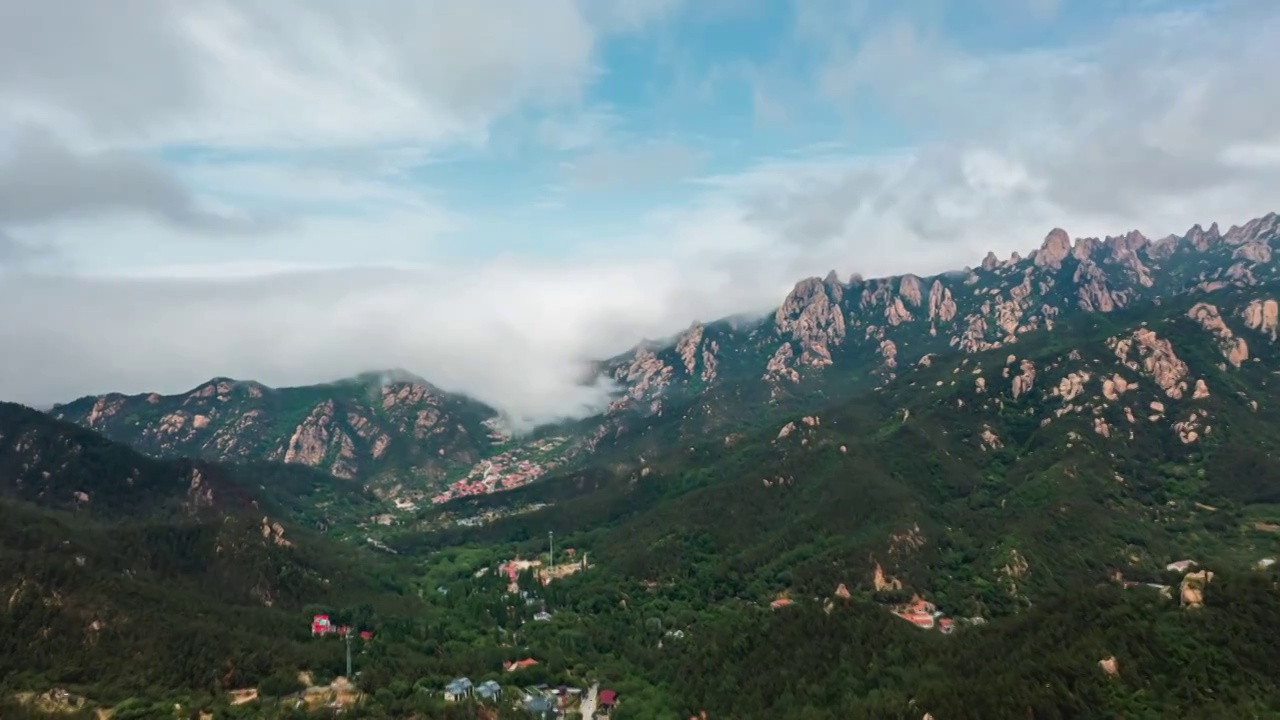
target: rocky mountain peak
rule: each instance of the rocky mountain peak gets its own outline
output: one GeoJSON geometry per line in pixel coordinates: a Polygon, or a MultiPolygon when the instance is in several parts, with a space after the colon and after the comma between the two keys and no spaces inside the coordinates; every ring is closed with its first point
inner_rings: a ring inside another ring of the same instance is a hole
{"type": "MultiPolygon", "coordinates": [[[[1217,223],[1216,222],[1211,225],[1210,230],[1206,232],[1200,224],[1196,224],[1188,230],[1185,236],[1186,241],[1199,252],[1204,252],[1217,243],[1221,238],[1219,232],[1217,223]]],[[[1233,227],[1231,232],[1235,232],[1237,228],[1233,227]]]]}
{"type": "Polygon", "coordinates": [[[923,288],[921,279],[917,276],[913,274],[907,274],[902,276],[899,282],[899,293],[902,298],[915,307],[921,307],[923,300],[923,288]]]}
{"type": "Polygon", "coordinates": [[[1072,250],[1070,239],[1066,231],[1060,228],[1054,228],[1047,235],[1038,251],[1034,255],[1034,264],[1038,267],[1047,267],[1055,270],[1061,268],[1062,262],[1072,250]]]}
{"type": "Polygon", "coordinates": [[[1082,262],[1090,259],[1099,247],[1103,246],[1104,242],[1092,236],[1087,238],[1078,238],[1072,248],[1071,255],[1077,260],[1082,262]]]}
{"type": "Polygon", "coordinates": [[[1136,252],[1150,244],[1150,242],[1140,231],[1134,230],[1120,236],[1106,238],[1105,244],[1111,249],[1112,255],[1118,257],[1127,254],[1136,252]]]}
{"type": "Polygon", "coordinates": [[[996,269],[1000,263],[994,252],[988,251],[981,263],[981,268],[988,271],[996,269]]]}
{"type": "Polygon", "coordinates": [[[841,343],[845,337],[846,327],[843,310],[840,305],[844,288],[839,285],[829,286],[815,276],[799,282],[775,313],[775,326],[777,333],[801,344],[800,364],[814,366],[825,366],[831,363],[830,348],[841,343]]]}

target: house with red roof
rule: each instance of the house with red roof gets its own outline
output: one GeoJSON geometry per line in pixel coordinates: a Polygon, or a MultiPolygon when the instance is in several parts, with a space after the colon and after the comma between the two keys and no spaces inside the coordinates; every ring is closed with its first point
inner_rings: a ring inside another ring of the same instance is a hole
{"type": "Polygon", "coordinates": [[[510,661],[504,661],[503,666],[506,671],[513,672],[540,664],[535,659],[529,658],[521,660],[512,662],[510,661]]]}
{"type": "Polygon", "coordinates": [[[330,622],[329,616],[325,615],[314,615],[312,625],[312,632],[313,636],[327,634],[334,631],[334,629],[330,622]]]}
{"type": "Polygon", "coordinates": [[[599,692],[598,699],[598,708],[599,712],[606,713],[610,712],[616,704],[617,700],[617,692],[611,689],[606,689],[599,692]]]}
{"type": "Polygon", "coordinates": [[[903,612],[897,612],[894,614],[912,623],[917,627],[924,629],[932,629],[935,624],[935,619],[933,615],[929,613],[917,611],[907,611],[903,612]]]}

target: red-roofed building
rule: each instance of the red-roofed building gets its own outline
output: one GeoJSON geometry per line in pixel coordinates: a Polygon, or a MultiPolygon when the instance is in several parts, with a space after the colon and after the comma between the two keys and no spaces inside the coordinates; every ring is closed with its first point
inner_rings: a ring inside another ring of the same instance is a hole
{"type": "Polygon", "coordinates": [[[780,598],[771,602],[771,608],[776,609],[782,608],[792,604],[791,600],[787,598],[780,598]]]}
{"type": "Polygon", "coordinates": [[[950,618],[942,618],[938,620],[938,629],[945,634],[950,634],[955,630],[954,621],[950,618]]]}
{"type": "Polygon", "coordinates": [[[935,620],[932,614],[917,611],[913,612],[900,612],[895,614],[916,626],[923,629],[933,629],[935,620]]]}
{"type": "Polygon", "coordinates": [[[330,623],[330,618],[326,615],[314,615],[312,625],[312,632],[313,636],[327,634],[334,631],[333,627],[330,623]]]}
{"type": "Polygon", "coordinates": [[[360,638],[363,640],[370,640],[373,636],[372,631],[360,631],[360,638]]]}
{"type": "Polygon", "coordinates": [[[513,672],[540,664],[535,659],[527,658],[526,659],[512,662],[508,661],[504,661],[503,665],[505,670],[509,672],[513,672]]]}
{"type": "Polygon", "coordinates": [[[608,712],[612,707],[616,705],[617,693],[611,689],[601,690],[598,696],[598,706],[601,711],[608,712]]]}

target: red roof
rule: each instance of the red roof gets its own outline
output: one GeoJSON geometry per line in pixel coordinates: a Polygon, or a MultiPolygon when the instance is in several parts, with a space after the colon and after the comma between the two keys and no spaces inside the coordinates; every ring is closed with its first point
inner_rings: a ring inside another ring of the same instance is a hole
{"type": "Polygon", "coordinates": [[[616,701],[616,691],[609,689],[607,689],[600,692],[598,698],[600,705],[613,705],[616,701]]]}
{"type": "Polygon", "coordinates": [[[897,615],[921,628],[932,628],[934,625],[934,618],[929,614],[921,612],[902,612],[897,615]]]}

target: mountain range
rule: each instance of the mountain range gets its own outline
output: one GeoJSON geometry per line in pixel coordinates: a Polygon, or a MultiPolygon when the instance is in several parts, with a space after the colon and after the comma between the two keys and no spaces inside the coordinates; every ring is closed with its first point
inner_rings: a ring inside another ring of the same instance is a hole
{"type": "MultiPolygon", "coordinates": [[[[1272,254],[1280,219],[1272,213],[1221,233],[1216,224],[1152,241],[1135,231],[1116,237],[1071,239],[1062,229],[1051,230],[1037,250],[1001,260],[989,253],[978,267],[926,278],[914,275],[842,281],[835,273],[801,280],[771,316],[754,322],[696,322],[667,343],[644,343],[627,354],[597,363],[596,371],[616,383],[616,398],[601,415],[541,429],[531,437],[512,437],[496,410],[401,371],[374,373],[325,385],[273,390],[255,382],[215,378],[179,396],[107,394],[54,406],[53,414],[158,456],[188,456],[227,461],[258,460],[308,465],[341,478],[368,481],[389,499],[406,503],[520,486],[564,464],[659,423],[687,437],[731,433],[747,419],[736,410],[745,405],[766,408],[804,407],[814,392],[830,396],[883,386],[929,358],[1006,348],[1016,356],[1019,340],[1078,316],[1110,317],[1123,310],[1233,289],[1265,288],[1278,277],[1272,254]]],[[[1261,295],[1232,312],[1241,329],[1272,339],[1277,323],[1275,300],[1261,295]]],[[[1249,339],[1236,332],[1224,360],[1235,367],[1248,360],[1249,339]]]]}
{"type": "MultiPolygon", "coordinates": [[[[514,435],[495,409],[401,371],[372,373],[324,385],[279,389],[218,377],[178,396],[108,394],[78,399],[42,413],[0,405],[0,494],[15,526],[44,528],[38,536],[78,533],[108,549],[142,525],[175,541],[148,556],[185,558],[171,574],[150,576],[194,595],[213,582],[229,603],[286,612],[384,594],[403,612],[443,619],[401,633],[420,655],[378,655],[379,667],[478,673],[516,648],[488,638],[518,615],[491,580],[506,557],[539,557],[553,532],[557,546],[591,554],[582,571],[550,583],[539,601],[575,620],[521,633],[565,681],[585,671],[626,679],[633,717],[664,717],[710,709],[722,717],[798,717],[794,704],[846,710],[840,717],[1163,717],[1261,716],[1280,709],[1280,688],[1244,666],[1267,653],[1250,638],[1279,617],[1274,562],[1280,555],[1280,396],[1275,383],[1280,325],[1280,217],[1272,213],[1221,233],[1216,225],[1152,241],[1139,233],[1075,240],[1055,228],[1033,252],[942,275],[802,279],[771,316],[694,324],[668,341],[644,344],[594,367],[619,389],[602,413],[514,435]],[[979,656],[909,635],[910,610],[924,602],[965,626],[970,648],[1053,642],[1051,673],[1035,658],[971,688],[953,680],[979,656]],[[825,648],[807,675],[768,674],[739,647],[746,626],[787,646],[825,648]],[[1225,638],[1236,655],[1190,658],[1172,637],[1225,638]],[[874,644],[875,658],[855,657],[816,639],[822,635],[874,644]],[[867,673],[868,662],[886,674],[835,697],[821,688],[867,673]],[[1196,689],[1198,673],[1235,688],[1215,698],[1196,689]],[[751,692],[691,678],[758,678],[751,692]],[[675,645],[666,626],[709,640],[675,645]],[[349,571],[353,580],[339,588],[325,583],[349,571]],[[225,565],[224,546],[247,560],[225,565]],[[1071,625],[1087,615],[1097,627],[1071,625]]],[[[12,571],[4,592],[51,598],[77,558],[56,553],[12,571]]],[[[389,708],[413,695],[384,676],[389,708]]],[[[265,664],[244,677],[255,684],[279,668],[265,664]]],[[[25,622],[22,636],[34,644],[40,625],[25,622]]],[[[315,662],[293,647],[289,663],[315,662]]],[[[109,592],[92,601],[120,605],[109,592]]]]}

